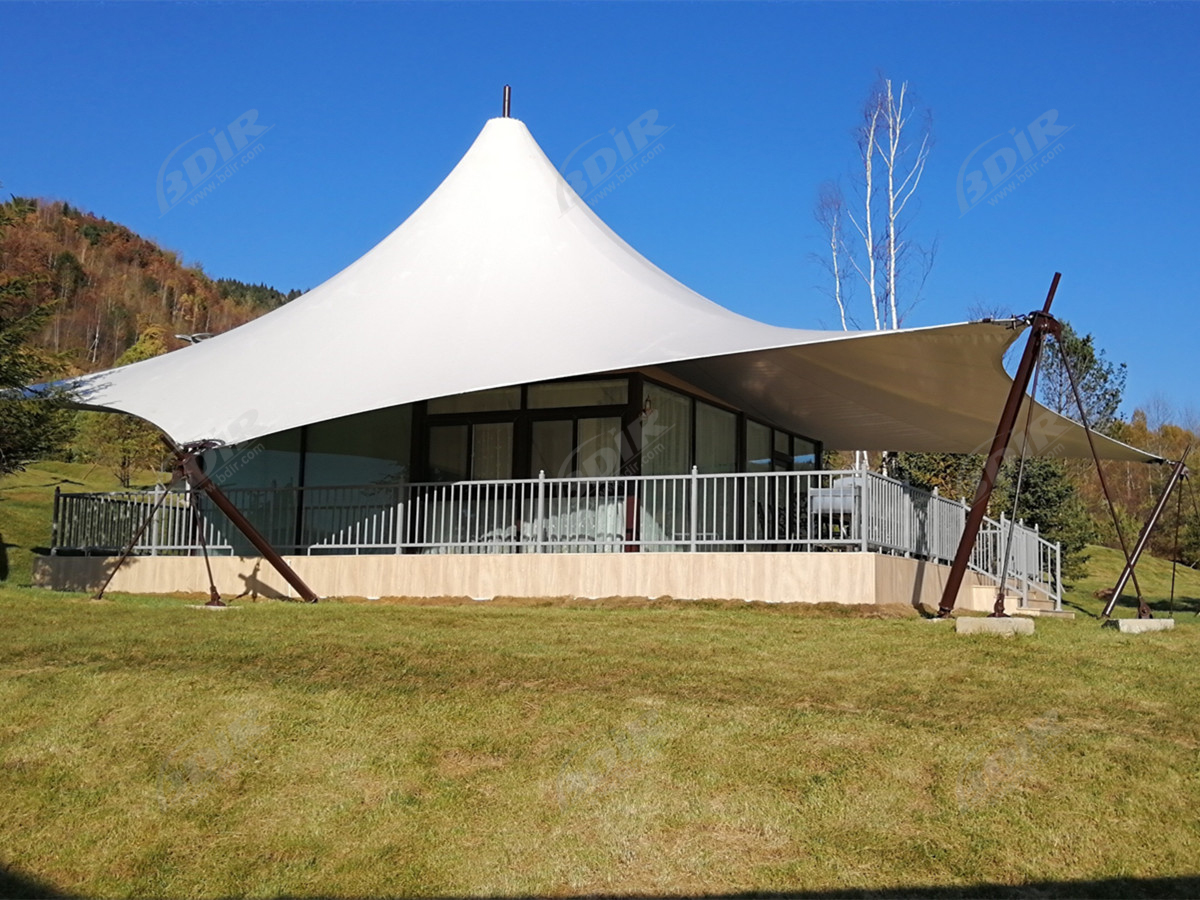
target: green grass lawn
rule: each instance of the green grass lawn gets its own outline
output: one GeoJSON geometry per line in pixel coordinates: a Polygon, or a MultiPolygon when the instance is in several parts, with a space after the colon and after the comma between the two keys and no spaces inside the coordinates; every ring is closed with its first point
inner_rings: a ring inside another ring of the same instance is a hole
{"type": "MultiPolygon", "coordinates": [[[[1136,569],[1138,579],[1148,603],[1156,616],[1165,616],[1171,613],[1190,620],[1200,611],[1200,573],[1183,565],[1174,567],[1175,579],[1174,602],[1170,599],[1173,566],[1169,561],[1143,556],[1136,569]]],[[[1103,547],[1089,547],[1088,576],[1075,583],[1064,596],[1064,609],[1076,611],[1078,615],[1099,616],[1106,601],[1095,598],[1096,591],[1113,588],[1125,564],[1121,551],[1103,547]]],[[[1114,616],[1136,616],[1135,593],[1132,582],[1123,593],[1121,602],[1114,612],[1114,616]]]]}
{"type": "MultiPolygon", "coordinates": [[[[86,464],[51,462],[42,462],[29,466],[28,470],[0,477],[0,583],[28,585],[30,581],[34,548],[45,548],[50,543],[54,488],[59,487],[63,492],[114,491],[122,489],[116,477],[106,468],[86,464]]],[[[157,478],[154,472],[139,472],[133,480],[132,488],[143,489],[154,484],[157,478]]]]}
{"type": "MultiPolygon", "coordinates": [[[[874,891],[886,895],[943,887],[942,896],[1196,896],[1200,870],[1200,628],[1189,610],[1173,632],[1128,637],[1098,626],[1091,591],[1115,578],[1111,557],[1097,550],[1095,586],[1085,581],[1070,600],[1082,611],[1075,621],[1041,620],[1029,638],[958,637],[947,623],[829,616],[820,610],[713,604],[424,605],[248,603],[224,612],[194,610],[178,599],[117,596],[104,602],[17,586],[0,586],[0,868],[0,894],[37,894],[38,886],[80,896],[229,897],[365,897],[874,891]]],[[[0,518],[14,560],[34,542],[12,526],[13,493],[0,492],[0,518]]],[[[1200,596],[1196,575],[1188,572],[1183,597],[1200,596]]],[[[1160,563],[1143,585],[1157,591],[1163,576],[1160,563]]]]}

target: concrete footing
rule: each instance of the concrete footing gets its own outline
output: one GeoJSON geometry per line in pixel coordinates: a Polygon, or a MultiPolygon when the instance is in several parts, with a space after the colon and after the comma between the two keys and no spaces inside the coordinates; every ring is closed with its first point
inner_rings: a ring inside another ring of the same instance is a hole
{"type": "Polygon", "coordinates": [[[1033,634],[1035,630],[1034,622],[1030,619],[1021,617],[1000,618],[982,617],[960,617],[955,619],[957,634],[997,634],[1010,637],[1016,634],[1033,634]]]}
{"type": "Polygon", "coordinates": [[[1175,624],[1174,619],[1147,619],[1124,618],[1120,619],[1111,619],[1104,622],[1103,627],[1118,628],[1121,633],[1134,634],[1169,630],[1173,629],[1175,624]]]}

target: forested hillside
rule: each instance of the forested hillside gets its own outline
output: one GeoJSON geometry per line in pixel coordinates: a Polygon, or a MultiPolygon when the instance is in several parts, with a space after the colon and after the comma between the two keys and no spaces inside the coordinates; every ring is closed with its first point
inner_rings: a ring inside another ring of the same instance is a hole
{"type": "Polygon", "coordinates": [[[222,333],[298,297],[298,289],[283,293],[265,285],[252,285],[229,279],[212,280],[198,265],[185,266],[179,255],[133,233],[130,229],[61,202],[14,198],[0,207],[8,226],[0,231],[0,280],[20,288],[9,292],[20,314],[50,304],[49,316],[31,341],[51,356],[62,374],[84,372],[110,367],[150,328],[166,333],[170,349],[181,345],[173,334],[222,333]]]}

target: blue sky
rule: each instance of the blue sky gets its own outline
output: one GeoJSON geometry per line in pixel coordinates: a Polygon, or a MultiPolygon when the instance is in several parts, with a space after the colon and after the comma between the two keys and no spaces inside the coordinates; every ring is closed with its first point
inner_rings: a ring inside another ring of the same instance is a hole
{"type": "Polygon", "coordinates": [[[0,177],[6,192],[63,199],[128,226],[203,265],[210,275],[309,289],[350,263],[402,222],[454,166],[488,118],[499,113],[501,85],[513,84],[513,109],[557,164],[595,134],[621,130],[651,109],[669,129],[655,157],[592,205],[611,226],[654,262],[711,299],[757,319],[801,327],[836,327],[836,314],[811,255],[822,249],[811,208],[821,181],[849,174],[855,153],[850,131],[877,71],[911,83],[932,111],[937,142],[921,187],[912,237],[940,246],[924,295],[905,324],[924,325],[964,320],[973,305],[1029,310],[1040,306],[1054,270],[1065,273],[1055,309],[1129,367],[1126,410],[1158,394],[1181,407],[1195,407],[1192,355],[1197,352],[1195,248],[1200,182],[1191,172],[1200,138],[1197,105],[1200,7],[1184,4],[616,4],[16,4],[0,4],[4,62],[0,76],[0,177]],[[178,146],[207,133],[231,136],[228,124],[257,109],[257,154],[200,200],[159,207],[160,171],[181,171],[178,146]],[[982,160],[1051,109],[1069,130],[1054,137],[1052,157],[997,201],[959,208],[960,170],[981,171],[982,160]]]}

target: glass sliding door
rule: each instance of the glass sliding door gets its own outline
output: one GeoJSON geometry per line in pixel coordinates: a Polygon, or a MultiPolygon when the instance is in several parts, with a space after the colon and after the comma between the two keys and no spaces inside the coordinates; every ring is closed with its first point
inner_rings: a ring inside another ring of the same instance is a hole
{"type": "Polygon", "coordinates": [[[788,433],[778,430],[774,431],[774,467],[776,471],[784,471],[791,470],[792,466],[791,437],[788,433]]]}
{"type": "Polygon", "coordinates": [[[764,472],[772,470],[772,437],[770,428],[752,420],[746,420],[746,438],[747,472],[764,472]]]}
{"type": "Polygon", "coordinates": [[[382,409],[307,426],[305,447],[304,480],[306,485],[317,486],[394,484],[407,481],[411,446],[412,406],[407,405],[382,409]]]}
{"type": "MultiPolygon", "coordinates": [[[[697,399],[695,415],[695,449],[697,470],[701,475],[733,473],[737,471],[737,451],[738,423],[736,414],[697,399]]],[[[739,502],[735,483],[725,479],[702,479],[698,484],[697,541],[722,540],[735,537],[736,517],[739,502]]],[[[705,547],[702,543],[700,549],[717,549],[715,545],[705,547]]]]}
{"type": "Polygon", "coordinates": [[[403,530],[395,513],[406,494],[399,486],[408,481],[412,438],[412,405],[401,405],[310,425],[306,432],[301,544],[313,552],[343,553],[346,546],[376,545],[363,552],[385,552],[397,539],[397,529],[403,530]]]}
{"type": "Polygon", "coordinates": [[[613,477],[621,474],[621,450],[622,438],[621,419],[617,417],[579,418],[577,425],[577,436],[575,452],[575,473],[577,477],[613,477]]]}
{"type": "Polygon", "coordinates": [[[509,422],[479,424],[472,426],[471,469],[472,480],[498,480],[512,478],[513,446],[513,423],[509,422]]]}
{"type": "MultiPolygon", "coordinates": [[[[239,509],[272,544],[283,552],[293,552],[298,545],[298,493],[295,489],[301,484],[302,430],[298,428],[273,434],[232,448],[225,447],[207,451],[201,458],[201,468],[213,482],[224,490],[233,490],[239,509]]],[[[217,510],[202,492],[193,495],[201,511],[214,522],[215,532],[208,538],[215,544],[231,544],[236,555],[251,556],[257,552],[245,537],[217,510]]]]}
{"type": "Polygon", "coordinates": [[[465,425],[447,425],[429,427],[428,464],[430,481],[447,482],[465,480],[469,471],[469,426],[465,425]]]}
{"type": "Polygon", "coordinates": [[[574,473],[574,421],[570,419],[533,421],[531,431],[531,477],[537,477],[540,472],[544,472],[547,478],[557,478],[572,477],[574,473]]]}
{"type": "MultiPolygon", "coordinates": [[[[645,389],[644,412],[641,431],[641,474],[651,476],[684,476],[690,472],[692,441],[692,399],[675,391],[647,382],[645,389]]],[[[642,485],[640,525],[640,538],[643,551],[672,551],[684,548],[678,542],[687,540],[689,490],[686,478],[667,478],[648,481],[642,485]]]]}
{"type": "Polygon", "coordinates": [[[687,474],[690,470],[691,460],[692,402],[690,397],[648,382],[646,386],[641,438],[641,471],[643,475],[687,474]]]}
{"type": "Polygon", "coordinates": [[[737,471],[737,415],[701,401],[696,402],[696,466],[701,474],[731,473],[737,471]]]}

